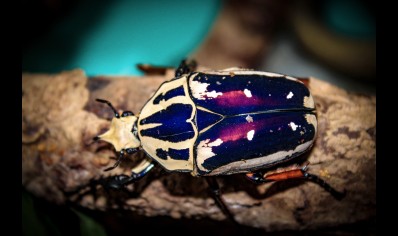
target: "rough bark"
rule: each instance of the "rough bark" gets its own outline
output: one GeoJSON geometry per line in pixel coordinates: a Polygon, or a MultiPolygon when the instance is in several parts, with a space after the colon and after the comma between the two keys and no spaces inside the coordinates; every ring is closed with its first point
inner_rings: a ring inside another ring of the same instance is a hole
{"type": "MultiPolygon", "coordinates": [[[[123,173],[129,175],[129,169],[143,157],[142,153],[136,154],[113,171],[103,172],[103,168],[113,165],[114,161],[108,157],[116,156],[111,146],[103,142],[93,143],[91,138],[107,130],[112,113],[104,104],[96,103],[94,98],[103,98],[111,101],[116,108],[121,110],[130,110],[137,113],[162,82],[170,78],[170,73],[165,76],[144,76],[144,78],[124,77],[100,77],[88,79],[80,69],[55,75],[41,74],[22,74],[22,183],[25,188],[37,196],[59,204],[72,202],[83,207],[102,211],[122,208],[144,216],[169,216],[176,219],[183,218],[208,218],[214,221],[223,221],[225,217],[215,204],[203,179],[180,173],[167,173],[159,166],[140,181],[129,187],[132,194],[121,192],[106,193],[101,187],[96,189],[95,194],[71,195],[65,193],[102,177],[123,173]]],[[[376,214],[376,167],[375,142],[376,132],[375,97],[353,94],[311,77],[308,84],[316,102],[319,129],[316,142],[312,150],[303,159],[310,161],[310,172],[319,175],[337,189],[347,189],[347,196],[339,202],[314,183],[302,181],[289,181],[254,185],[241,175],[228,176],[219,178],[224,198],[240,224],[264,229],[268,231],[314,229],[339,226],[361,222],[374,221],[376,214]]]]}

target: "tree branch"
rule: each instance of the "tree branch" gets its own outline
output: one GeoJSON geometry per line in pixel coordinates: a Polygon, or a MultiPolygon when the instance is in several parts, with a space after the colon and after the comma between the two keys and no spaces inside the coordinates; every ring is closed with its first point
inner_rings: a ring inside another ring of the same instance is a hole
{"type": "MultiPolygon", "coordinates": [[[[91,138],[107,130],[113,113],[105,105],[95,102],[95,98],[102,98],[111,101],[117,110],[132,110],[136,115],[162,82],[172,78],[170,70],[166,75],[143,76],[143,78],[129,77],[100,77],[88,79],[80,69],[53,75],[43,74],[23,74],[22,83],[22,183],[25,188],[37,196],[59,204],[72,202],[83,207],[98,210],[118,209],[122,208],[144,216],[153,216],[166,215],[176,219],[183,218],[208,218],[214,221],[226,219],[214,202],[203,179],[180,173],[167,173],[158,166],[149,174],[128,189],[134,194],[127,194],[123,191],[108,193],[101,188],[96,189],[95,194],[89,192],[81,198],[66,193],[102,177],[119,174],[129,174],[129,169],[145,157],[140,153],[132,156],[132,160],[123,162],[121,166],[109,172],[102,172],[105,168],[110,166],[116,161],[109,158],[115,155],[111,146],[103,142],[93,142],[91,138]]],[[[303,181],[289,181],[265,184],[257,186],[248,181],[241,175],[219,177],[224,199],[240,224],[265,229],[269,231],[282,230],[315,229],[337,226],[372,220],[376,217],[376,159],[375,155],[376,117],[375,112],[376,100],[375,96],[364,96],[350,93],[314,78],[310,78],[309,85],[316,103],[318,119],[318,130],[317,139],[313,149],[305,158],[311,163],[309,172],[319,175],[338,190],[347,189],[347,196],[339,202],[318,186],[312,183],[303,181]]]]}

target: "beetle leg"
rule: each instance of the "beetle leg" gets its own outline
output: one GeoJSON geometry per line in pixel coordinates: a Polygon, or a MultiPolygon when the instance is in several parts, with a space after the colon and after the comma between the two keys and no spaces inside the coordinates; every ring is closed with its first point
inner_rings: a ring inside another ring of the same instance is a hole
{"type": "Polygon", "coordinates": [[[222,211],[234,224],[238,224],[234,218],[233,215],[228,207],[222,198],[219,185],[217,181],[214,177],[207,177],[205,178],[212,192],[214,200],[218,206],[222,211]]]}
{"type": "Polygon", "coordinates": [[[170,69],[172,69],[172,67],[161,66],[157,66],[148,64],[138,64],[136,65],[139,70],[145,73],[145,75],[165,75],[167,70],[170,69]]]}
{"type": "Polygon", "coordinates": [[[345,197],[346,193],[346,192],[345,188],[343,192],[338,191],[331,186],[325,181],[319,177],[315,175],[305,172],[304,175],[304,177],[308,180],[317,184],[322,187],[328,192],[332,194],[336,199],[340,200],[345,197]]]}
{"type": "Polygon", "coordinates": [[[307,77],[297,77],[297,79],[303,83],[304,83],[304,84],[308,89],[309,87],[309,78],[307,77]]]}
{"type": "Polygon", "coordinates": [[[127,185],[135,182],[143,178],[150,171],[151,171],[154,166],[154,163],[147,159],[144,160],[144,161],[140,163],[137,167],[132,170],[132,172],[131,176],[125,175],[119,175],[110,177],[107,182],[107,187],[115,189],[121,189],[125,187],[127,185]]]}
{"type": "Polygon", "coordinates": [[[183,75],[183,74],[187,74],[194,71],[196,69],[197,65],[196,61],[195,60],[191,60],[188,64],[187,61],[187,59],[183,59],[185,60],[182,60],[179,66],[176,70],[175,73],[175,77],[179,77],[183,75]]]}
{"type": "Polygon", "coordinates": [[[105,169],[104,171],[108,171],[112,170],[118,166],[121,162],[121,161],[124,157],[125,153],[123,148],[119,153],[119,155],[117,159],[117,160],[113,166],[105,169]]]}
{"type": "Polygon", "coordinates": [[[257,183],[264,183],[268,182],[279,181],[289,179],[300,178],[304,177],[304,174],[308,168],[308,163],[305,164],[305,165],[301,167],[296,164],[294,165],[283,168],[280,168],[274,171],[270,171],[264,174],[262,172],[248,173],[246,175],[249,179],[257,183]]]}
{"type": "Polygon", "coordinates": [[[307,173],[309,162],[307,162],[302,166],[294,165],[289,167],[277,169],[276,171],[269,172],[264,174],[260,172],[247,173],[246,175],[248,179],[256,183],[262,183],[292,179],[299,178],[303,178],[309,181],[316,183],[330,193],[337,199],[341,199],[345,196],[346,192],[340,192],[336,190],[332,187],[325,181],[319,177],[313,174],[307,173]]]}
{"type": "Polygon", "coordinates": [[[130,111],[123,111],[122,115],[120,116],[125,117],[130,116],[134,116],[134,113],[130,111]]]}

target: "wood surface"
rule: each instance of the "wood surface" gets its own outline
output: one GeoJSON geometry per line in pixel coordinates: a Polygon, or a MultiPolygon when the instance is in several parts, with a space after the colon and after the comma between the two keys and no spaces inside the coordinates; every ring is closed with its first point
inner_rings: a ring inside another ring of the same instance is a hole
{"type": "MultiPolygon", "coordinates": [[[[110,172],[102,171],[115,162],[110,157],[116,156],[112,146],[104,142],[93,143],[92,138],[106,130],[109,126],[112,113],[108,107],[95,101],[95,97],[110,100],[119,111],[130,110],[137,114],[141,108],[162,82],[173,78],[173,71],[169,69],[165,75],[156,75],[137,77],[105,77],[87,78],[81,69],[54,74],[22,74],[22,185],[36,196],[57,204],[72,204],[97,211],[108,211],[112,209],[122,209],[144,217],[167,216],[176,219],[206,219],[216,222],[222,222],[226,218],[215,204],[208,190],[205,179],[182,173],[167,173],[159,166],[140,181],[129,187],[129,193],[104,191],[101,186],[96,187],[95,194],[89,192],[82,195],[68,193],[95,180],[111,175],[122,174],[129,174],[129,170],[143,158],[142,152],[132,156],[130,160],[124,161],[121,166],[110,172]]],[[[337,189],[347,191],[346,197],[339,201],[314,183],[296,180],[256,185],[247,180],[243,175],[235,175],[217,178],[222,188],[223,196],[239,224],[271,231],[288,230],[314,230],[332,227],[340,227],[375,221],[376,213],[376,97],[350,93],[318,79],[309,78],[309,87],[316,103],[318,122],[318,132],[316,142],[312,150],[299,161],[310,160],[309,172],[319,175],[337,189]]],[[[91,188],[83,188],[81,193],[91,188]]]]}

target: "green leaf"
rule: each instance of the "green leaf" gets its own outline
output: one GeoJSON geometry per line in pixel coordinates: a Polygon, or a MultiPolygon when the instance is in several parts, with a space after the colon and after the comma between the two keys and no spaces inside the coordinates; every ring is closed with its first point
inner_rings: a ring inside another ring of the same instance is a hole
{"type": "Polygon", "coordinates": [[[22,190],[22,231],[23,235],[46,235],[46,231],[44,226],[42,222],[40,221],[36,211],[33,203],[33,199],[26,193],[22,190]]]}
{"type": "Polygon", "coordinates": [[[80,234],[84,236],[107,236],[105,229],[97,222],[93,219],[86,215],[74,209],[71,210],[78,216],[78,217],[80,221],[80,234]]]}

